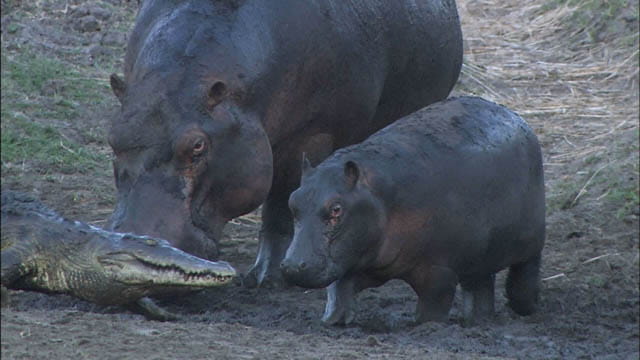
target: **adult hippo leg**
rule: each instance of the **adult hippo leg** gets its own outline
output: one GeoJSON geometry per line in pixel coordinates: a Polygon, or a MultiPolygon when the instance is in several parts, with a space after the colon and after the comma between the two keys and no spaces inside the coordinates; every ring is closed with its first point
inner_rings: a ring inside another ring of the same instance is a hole
{"type": "Polygon", "coordinates": [[[292,217],[288,208],[287,203],[291,189],[272,189],[267,199],[262,208],[262,226],[259,236],[259,246],[256,260],[243,279],[243,284],[248,287],[275,287],[284,286],[285,282],[279,269],[279,265],[291,241],[293,232],[292,217]]]}
{"type": "Polygon", "coordinates": [[[334,141],[331,135],[324,133],[320,133],[310,136],[302,137],[301,140],[279,149],[274,149],[274,158],[287,159],[274,164],[274,180],[269,194],[262,208],[262,225],[259,237],[259,245],[257,257],[254,264],[248,271],[243,280],[244,285],[251,288],[256,287],[282,287],[286,284],[280,269],[280,264],[291,242],[293,235],[293,220],[288,204],[290,193],[299,186],[301,167],[302,154],[305,153],[313,164],[317,164],[330,155],[334,147],[334,141]]]}

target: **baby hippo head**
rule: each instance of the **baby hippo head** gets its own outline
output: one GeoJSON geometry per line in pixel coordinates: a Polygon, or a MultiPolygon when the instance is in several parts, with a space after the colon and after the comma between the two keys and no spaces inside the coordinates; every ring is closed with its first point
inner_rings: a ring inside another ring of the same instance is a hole
{"type": "Polygon", "coordinates": [[[296,285],[309,288],[323,288],[371,261],[377,252],[379,246],[385,215],[381,202],[375,194],[364,170],[354,160],[338,161],[334,159],[327,160],[316,168],[312,168],[305,156],[303,160],[301,187],[291,194],[289,204],[294,220],[294,237],[281,264],[281,268],[286,279],[296,285]]]}

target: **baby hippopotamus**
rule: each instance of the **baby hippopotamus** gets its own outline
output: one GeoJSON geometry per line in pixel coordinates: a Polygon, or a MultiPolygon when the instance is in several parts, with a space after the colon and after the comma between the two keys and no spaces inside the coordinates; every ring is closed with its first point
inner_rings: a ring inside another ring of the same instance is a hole
{"type": "Polygon", "coordinates": [[[418,295],[416,314],[418,322],[447,320],[458,282],[463,290],[463,314],[465,322],[494,314],[494,274],[509,266],[506,292],[510,307],[521,316],[535,312],[539,294],[539,270],[545,235],[545,200],[541,150],[536,137],[524,120],[507,108],[477,97],[458,97],[434,104],[398,120],[360,143],[337,151],[315,168],[304,157],[301,185],[290,197],[289,205],[295,220],[295,234],[281,266],[288,281],[306,288],[327,287],[327,301],[323,321],[330,324],[350,323],[354,316],[352,307],[356,293],[366,288],[379,286],[392,278],[407,281],[418,295]]]}

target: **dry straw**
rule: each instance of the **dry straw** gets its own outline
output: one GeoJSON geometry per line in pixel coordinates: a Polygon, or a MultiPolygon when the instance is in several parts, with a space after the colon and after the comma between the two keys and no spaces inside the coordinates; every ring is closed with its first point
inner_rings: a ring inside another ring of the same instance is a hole
{"type": "MultiPolygon", "coordinates": [[[[545,148],[547,171],[605,150],[620,132],[638,127],[638,47],[617,46],[615,42],[577,41],[582,32],[590,30],[584,28],[572,32],[568,23],[577,9],[565,5],[546,11],[543,6],[549,1],[531,1],[525,6],[522,1],[506,0],[458,0],[466,44],[464,65],[461,79],[477,94],[512,108],[524,117],[538,134],[545,148]]],[[[630,33],[628,38],[637,43],[637,34],[630,33]]]]}

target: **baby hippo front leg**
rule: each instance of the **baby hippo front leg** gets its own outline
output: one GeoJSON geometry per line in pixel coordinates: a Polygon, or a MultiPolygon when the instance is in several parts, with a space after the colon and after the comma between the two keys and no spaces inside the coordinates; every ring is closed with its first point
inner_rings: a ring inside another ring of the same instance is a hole
{"type": "Polygon", "coordinates": [[[360,275],[352,275],[340,279],[334,282],[326,288],[327,294],[327,301],[324,314],[322,318],[323,322],[329,325],[348,325],[353,321],[354,317],[355,295],[365,288],[381,286],[384,282],[372,279],[366,276],[360,275]]]}
{"type": "Polygon", "coordinates": [[[352,322],[354,315],[353,306],[355,293],[352,278],[345,279],[343,278],[334,282],[326,288],[327,296],[327,301],[324,314],[322,318],[323,322],[329,325],[346,325],[352,322]]]}

